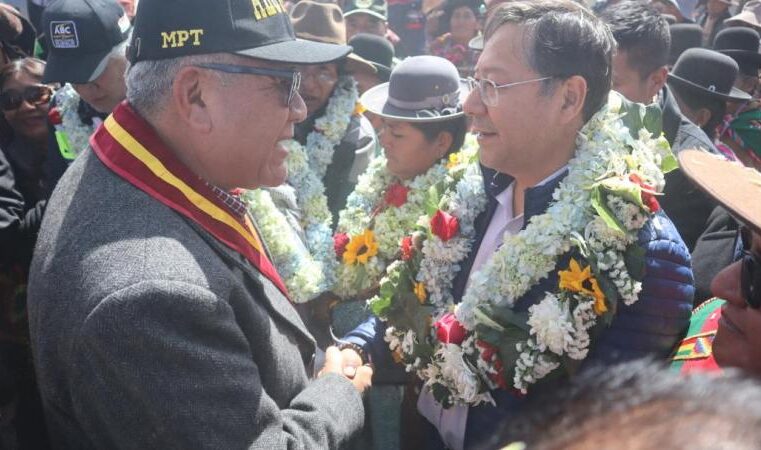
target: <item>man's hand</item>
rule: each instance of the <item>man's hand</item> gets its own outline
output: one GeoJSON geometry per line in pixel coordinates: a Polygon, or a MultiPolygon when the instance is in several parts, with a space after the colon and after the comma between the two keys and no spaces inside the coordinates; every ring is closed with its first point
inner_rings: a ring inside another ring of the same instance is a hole
{"type": "Polygon", "coordinates": [[[325,364],[319,375],[321,376],[327,373],[336,373],[350,380],[356,389],[361,393],[371,386],[371,380],[373,372],[371,366],[362,365],[362,360],[356,351],[349,349],[339,350],[335,345],[327,348],[325,364]]]}

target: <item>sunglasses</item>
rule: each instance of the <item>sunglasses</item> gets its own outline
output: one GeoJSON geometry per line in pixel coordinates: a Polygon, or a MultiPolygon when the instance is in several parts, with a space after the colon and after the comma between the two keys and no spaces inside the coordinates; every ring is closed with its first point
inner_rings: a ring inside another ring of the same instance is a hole
{"type": "Polygon", "coordinates": [[[0,108],[6,111],[16,110],[21,106],[24,101],[33,106],[37,106],[49,103],[53,94],[53,89],[45,85],[36,85],[24,88],[22,91],[14,90],[9,90],[3,91],[0,95],[0,108]]]}
{"type": "Polygon", "coordinates": [[[301,72],[283,69],[275,69],[226,64],[212,63],[196,64],[196,67],[228,73],[235,74],[244,74],[264,76],[268,76],[286,80],[286,86],[287,94],[284,99],[285,106],[289,107],[299,88],[301,83],[301,72]]]}
{"type": "Polygon", "coordinates": [[[741,290],[747,304],[750,308],[757,309],[761,308],[761,257],[755,254],[751,251],[752,241],[752,233],[747,227],[741,227],[741,237],[743,246],[741,262],[741,290]]]}

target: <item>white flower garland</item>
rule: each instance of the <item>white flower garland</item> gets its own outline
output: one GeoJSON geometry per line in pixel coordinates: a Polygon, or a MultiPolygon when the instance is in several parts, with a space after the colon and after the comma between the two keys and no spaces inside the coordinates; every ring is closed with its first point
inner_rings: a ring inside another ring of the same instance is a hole
{"type": "Polygon", "coordinates": [[[359,179],[354,192],[348,197],[346,208],[341,212],[337,229],[337,233],[345,233],[351,237],[359,235],[370,229],[374,232],[378,245],[377,255],[371,257],[366,264],[340,264],[336,270],[337,276],[333,292],[343,299],[347,299],[365,290],[376,286],[385,271],[387,263],[394,259],[398,254],[401,239],[414,227],[420,215],[424,213],[427,190],[447,176],[447,160],[443,160],[435,164],[424,173],[410,180],[398,181],[386,168],[387,161],[385,157],[378,157],[371,164],[367,171],[359,179]],[[377,208],[382,205],[386,190],[395,182],[408,189],[406,202],[398,207],[388,205],[375,214],[377,208]]]}
{"type": "Polygon", "coordinates": [[[263,237],[269,248],[274,264],[285,282],[292,300],[297,303],[303,303],[313,299],[321,293],[329,290],[334,283],[336,262],[333,246],[332,215],[328,207],[323,178],[332,159],[336,148],[344,137],[355,111],[358,97],[355,81],[349,75],[340,78],[326,108],[325,115],[315,121],[315,130],[308,134],[305,147],[295,140],[282,141],[289,153],[287,158],[288,174],[287,183],[294,188],[298,207],[302,218],[301,226],[304,232],[306,253],[293,240],[298,239],[284,215],[275,205],[269,193],[262,189],[245,192],[242,198],[247,202],[249,211],[260,226],[263,237]]]}
{"type": "Polygon", "coordinates": [[[637,233],[650,216],[634,201],[613,194],[609,195],[607,205],[623,225],[625,230],[614,230],[592,206],[593,187],[610,180],[624,179],[633,172],[642,175],[660,193],[664,183],[662,168],[671,154],[663,137],[654,139],[646,129],[639,130],[639,139],[633,139],[621,119],[621,100],[613,93],[608,105],[594,116],[580,132],[575,156],[569,163],[569,173],[553,194],[553,201],[544,214],[533,217],[527,227],[516,235],[506,234],[499,250],[494,253],[479,271],[471,275],[469,287],[455,311],[457,319],[467,329],[468,337],[459,345],[434,341],[433,360],[417,371],[428,387],[440,393],[444,389],[446,393],[437,397],[445,404],[474,404],[491,400],[488,390],[497,387],[493,376],[506,369],[514,372],[513,386],[525,392],[529,385],[560,367],[563,355],[579,361],[587,356],[590,340],[587,330],[598,322],[594,297],[565,290],[548,294],[540,303],[530,308],[527,325],[530,329],[527,339],[516,344],[517,360],[504,362],[510,367],[496,366],[496,356],[485,354],[484,347],[477,345],[482,332],[510,340],[506,332],[514,329],[495,319],[499,312],[509,313],[517,299],[556,268],[559,257],[578,247],[590,260],[599,261],[596,271],[612,281],[617,295],[628,305],[637,301],[641,286],[628,272],[624,262],[624,250],[636,241],[637,233]]]}
{"type": "Polygon", "coordinates": [[[76,92],[71,85],[67,83],[55,93],[56,105],[53,106],[58,110],[61,120],[61,124],[54,124],[55,131],[64,135],[68,141],[69,145],[69,149],[73,154],[78,156],[81,152],[89,146],[89,137],[97,127],[95,120],[92,125],[85,124],[80,117],[79,110],[80,97],[76,92]]]}

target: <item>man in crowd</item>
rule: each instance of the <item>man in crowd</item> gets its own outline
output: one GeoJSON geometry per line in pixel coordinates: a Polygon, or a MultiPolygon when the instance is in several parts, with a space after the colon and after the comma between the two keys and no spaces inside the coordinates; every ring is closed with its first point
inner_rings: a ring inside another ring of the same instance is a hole
{"type": "MultiPolygon", "coordinates": [[[[651,7],[640,2],[627,1],[608,7],[601,17],[610,27],[618,45],[613,60],[613,88],[632,101],[648,105],[656,99],[663,113],[663,128],[664,134],[675,154],[686,148],[700,148],[713,153],[718,153],[710,137],[683,114],[666,83],[668,74],[668,61],[671,44],[669,26],[659,13],[651,7]]],[[[707,219],[714,206],[704,193],[687,180],[680,171],[676,170],[666,175],[665,195],[659,202],[675,225],[689,249],[693,248],[697,239],[705,228],[707,219]]]]}
{"type": "Polygon", "coordinates": [[[54,96],[51,106],[48,154],[46,161],[46,178],[51,189],[75,157],[87,147],[89,136],[110,112],[126,97],[124,74],[127,64],[125,50],[131,27],[128,17],[116,0],[60,0],[46,8],[42,16],[42,23],[46,30],[48,57],[44,78],[45,83],[57,82],[64,86],[54,96]]]}
{"type": "MultiPolygon", "coordinates": [[[[486,209],[475,221],[475,241],[453,282],[452,294],[456,303],[462,299],[468,285],[502,244],[502,235],[520,233],[533,218],[546,212],[556,188],[568,175],[568,163],[575,154],[578,134],[586,122],[607,102],[611,81],[611,60],[615,43],[606,25],[585,8],[572,1],[504,2],[490,13],[484,31],[484,48],[476,68],[477,89],[472,90],[464,105],[465,112],[471,116],[473,129],[479,136],[481,164],[489,168],[484,173],[488,202],[486,209]],[[495,85],[504,89],[488,90],[495,85]]],[[[661,213],[654,216],[641,232],[638,246],[643,252],[648,268],[637,304],[632,307],[620,305],[613,322],[599,334],[584,364],[608,363],[651,355],[666,358],[686,327],[692,303],[692,274],[689,267],[689,255],[676,230],[667,217],[661,213]]],[[[435,426],[449,448],[469,448],[478,440],[490,435],[502,417],[520,410],[521,399],[506,390],[491,391],[497,404],[443,409],[428,390],[421,393],[417,408],[435,426]]],[[[553,276],[534,285],[520,298],[512,299],[516,313],[537,304],[543,294],[557,287],[557,277],[553,276]]],[[[374,335],[367,322],[346,338],[372,352],[382,330],[376,326],[374,335]]]]}
{"type": "Polygon", "coordinates": [[[370,384],[371,368],[344,365],[344,352],[329,347],[322,372],[310,381],[317,346],[293,307],[240,200],[230,191],[282,184],[285,178],[287,152],[279,142],[292,137],[294,124],[306,117],[306,108],[297,90],[300,77],[295,65],[328,63],[344,57],[351,48],[296,40],[282,4],[260,9],[249,0],[142,0],[128,54],[131,65],[127,73],[127,103],[120,105],[92,138],[92,151],[84,152],[65,173],[51,199],[32,266],[29,298],[31,334],[41,393],[53,441],[66,448],[341,448],[361,429],[364,414],[360,393],[370,384]]]}
{"type": "MultiPolygon", "coordinates": [[[[347,58],[323,64],[309,65],[301,68],[302,78],[300,91],[307,108],[307,119],[296,126],[294,138],[301,144],[306,146],[307,155],[316,156],[317,149],[311,147],[319,140],[308,138],[312,134],[319,134],[320,130],[315,127],[316,122],[321,119],[331,123],[345,119],[342,117],[332,117],[329,102],[346,103],[343,97],[355,98],[356,92],[350,72],[360,70],[376,73],[376,69],[368,62],[352,54],[347,58]]],[[[318,176],[324,183],[328,206],[336,225],[339,213],[344,207],[348,196],[354,189],[358,176],[364,172],[372,158],[376,144],[374,131],[370,122],[357,111],[345,111],[340,114],[352,116],[339,142],[334,142],[325,156],[327,167],[315,167],[318,176]]],[[[296,5],[291,13],[296,35],[302,39],[334,45],[344,45],[346,41],[345,25],[340,9],[335,5],[304,0],[296,5]]]]}
{"type": "Polygon", "coordinates": [[[761,327],[761,207],[757,200],[761,194],[761,174],[757,170],[714,158],[696,151],[687,151],[680,155],[680,163],[688,176],[709,194],[739,222],[742,230],[737,239],[737,246],[740,251],[738,260],[721,270],[712,280],[711,289],[715,297],[709,300],[695,310],[686,336],[676,353],[674,365],[683,372],[706,371],[715,371],[721,368],[737,367],[756,377],[761,377],[761,351],[757,342],[761,327]]]}
{"type": "Polygon", "coordinates": [[[716,36],[725,26],[724,21],[730,18],[732,15],[729,9],[733,4],[732,0],[707,0],[705,11],[697,18],[697,22],[703,29],[703,46],[710,47],[714,41],[716,36]]]}
{"type": "Polygon", "coordinates": [[[355,35],[359,33],[366,33],[386,37],[388,31],[387,18],[387,6],[385,0],[350,0],[345,4],[343,12],[346,25],[346,39],[349,40],[355,35]]]}

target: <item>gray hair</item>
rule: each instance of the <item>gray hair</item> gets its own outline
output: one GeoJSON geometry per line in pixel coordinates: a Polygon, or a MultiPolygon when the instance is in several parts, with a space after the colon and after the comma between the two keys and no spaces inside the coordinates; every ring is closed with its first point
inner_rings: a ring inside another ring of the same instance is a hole
{"type": "MultiPolygon", "coordinates": [[[[170,95],[174,80],[180,70],[185,67],[205,63],[232,63],[235,56],[228,53],[216,53],[212,54],[194,55],[168,59],[141,61],[128,66],[125,78],[127,89],[126,98],[133,108],[145,117],[151,117],[162,111],[170,95]]],[[[220,73],[218,74],[223,80],[226,74],[220,73]]]]}

